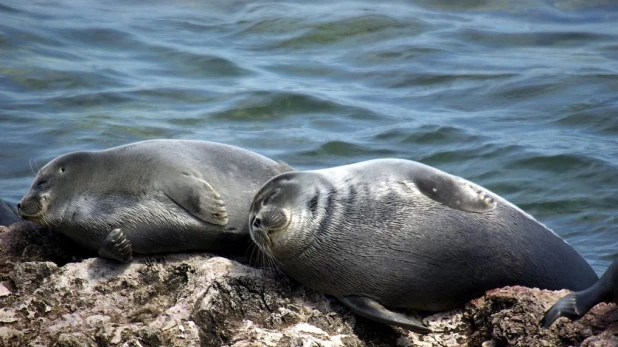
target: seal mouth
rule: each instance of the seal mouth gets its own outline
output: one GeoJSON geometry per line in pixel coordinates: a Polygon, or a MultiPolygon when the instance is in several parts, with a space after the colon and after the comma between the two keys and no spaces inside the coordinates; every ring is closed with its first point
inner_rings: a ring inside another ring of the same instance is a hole
{"type": "Polygon", "coordinates": [[[40,202],[29,201],[27,202],[21,202],[17,204],[19,218],[20,217],[27,220],[35,220],[40,218],[38,217],[42,217],[45,211],[43,204],[40,202]]]}
{"type": "Polygon", "coordinates": [[[259,229],[266,230],[269,235],[274,232],[282,230],[288,227],[291,221],[287,213],[280,209],[267,209],[254,218],[252,226],[259,229]]]}
{"type": "Polygon", "coordinates": [[[272,241],[269,235],[269,231],[263,228],[261,219],[258,217],[254,217],[251,223],[251,234],[252,238],[257,245],[264,251],[269,250],[272,245],[272,241]]]}

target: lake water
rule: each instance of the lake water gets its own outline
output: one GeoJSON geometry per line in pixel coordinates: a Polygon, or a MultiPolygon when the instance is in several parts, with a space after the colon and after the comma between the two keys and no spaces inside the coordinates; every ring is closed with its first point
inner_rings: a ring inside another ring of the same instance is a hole
{"type": "Polygon", "coordinates": [[[283,1],[111,1],[107,0],[0,1],[0,197],[15,204],[30,186],[35,170],[57,155],[76,150],[101,149],[142,140],[161,138],[210,140],[240,146],[286,162],[298,169],[312,169],[383,157],[398,157],[420,161],[479,183],[512,201],[560,234],[601,273],[618,253],[618,7],[614,1],[555,0],[377,1],[283,1]]]}

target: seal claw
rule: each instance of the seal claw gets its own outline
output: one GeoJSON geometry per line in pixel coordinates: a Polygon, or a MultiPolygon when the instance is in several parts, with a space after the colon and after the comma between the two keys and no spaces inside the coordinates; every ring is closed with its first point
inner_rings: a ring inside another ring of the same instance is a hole
{"type": "MultiPolygon", "coordinates": [[[[428,172],[416,172],[410,179],[416,187],[418,191],[433,200],[440,203],[455,209],[467,212],[482,213],[493,211],[496,207],[496,203],[489,193],[480,187],[458,177],[441,172],[431,168],[428,172]]],[[[404,185],[409,185],[409,183],[404,183],[404,185]]]]}
{"type": "Polygon", "coordinates": [[[187,175],[182,175],[176,180],[168,181],[163,187],[163,191],[169,198],[194,216],[206,222],[217,225],[227,225],[228,221],[227,216],[227,212],[224,201],[221,199],[221,195],[206,181],[198,177],[187,175]]]}
{"type": "Polygon", "coordinates": [[[132,247],[130,242],[125,236],[121,229],[113,229],[108,235],[102,244],[98,251],[99,256],[113,259],[117,260],[121,262],[128,263],[132,258],[132,247]]]}

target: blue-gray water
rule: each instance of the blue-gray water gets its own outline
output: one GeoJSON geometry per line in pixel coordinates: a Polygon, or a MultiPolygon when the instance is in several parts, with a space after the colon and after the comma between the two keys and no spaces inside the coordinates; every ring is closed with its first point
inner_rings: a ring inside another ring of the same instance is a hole
{"type": "Polygon", "coordinates": [[[286,162],[298,169],[321,168],[381,157],[401,157],[423,162],[482,184],[523,208],[565,238],[601,273],[618,253],[618,11],[614,1],[547,0],[388,1],[288,2],[254,1],[113,1],[105,0],[15,1],[0,1],[0,197],[15,204],[28,189],[36,169],[56,156],[73,150],[100,149],[140,140],[163,138],[212,140],[240,146],[286,162]]]}

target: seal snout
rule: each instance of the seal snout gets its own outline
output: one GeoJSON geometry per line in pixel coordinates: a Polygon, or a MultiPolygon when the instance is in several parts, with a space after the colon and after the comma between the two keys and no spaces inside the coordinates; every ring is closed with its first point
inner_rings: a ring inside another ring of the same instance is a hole
{"type": "Polygon", "coordinates": [[[269,231],[264,228],[259,212],[256,216],[252,216],[250,223],[250,234],[252,238],[257,245],[264,250],[268,248],[273,244],[269,236],[269,231]]]}
{"type": "Polygon", "coordinates": [[[262,229],[262,222],[261,218],[256,216],[257,217],[254,217],[252,222],[251,224],[253,228],[258,229],[262,229]]]}
{"type": "Polygon", "coordinates": [[[44,207],[42,202],[42,198],[37,196],[25,196],[17,205],[17,209],[18,215],[22,218],[27,219],[31,218],[36,217],[42,214],[44,207]]]}

